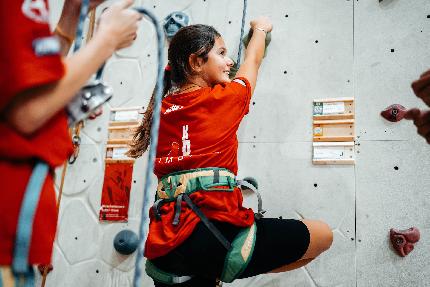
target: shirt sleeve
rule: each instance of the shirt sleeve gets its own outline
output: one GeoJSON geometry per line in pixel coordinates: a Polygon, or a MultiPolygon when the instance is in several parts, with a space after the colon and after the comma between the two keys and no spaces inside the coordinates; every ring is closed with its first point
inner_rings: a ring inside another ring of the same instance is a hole
{"type": "Polygon", "coordinates": [[[234,92],[236,94],[240,97],[239,98],[243,104],[244,111],[244,115],[248,114],[249,110],[249,106],[251,98],[251,87],[249,82],[246,78],[242,77],[238,78],[236,78],[232,80],[232,81],[229,85],[230,87],[234,92]]]}
{"type": "Polygon", "coordinates": [[[218,100],[222,100],[222,105],[229,109],[226,113],[231,115],[235,114],[235,117],[241,118],[246,115],[249,111],[249,105],[251,97],[251,87],[248,80],[243,77],[239,77],[241,78],[236,78],[230,82],[225,84],[220,84],[215,87],[213,93],[218,100]]]}
{"type": "Polygon", "coordinates": [[[64,68],[59,51],[55,46],[57,39],[51,34],[47,18],[48,12],[48,4],[46,0],[42,0],[39,7],[28,7],[30,1],[25,0],[23,1],[1,1],[0,8],[0,36],[3,39],[0,52],[0,87],[2,91],[0,98],[0,110],[4,108],[11,100],[15,96],[19,93],[27,89],[43,85],[52,83],[60,79],[64,73],[64,68]],[[38,46],[42,51],[36,52],[38,46]]]}

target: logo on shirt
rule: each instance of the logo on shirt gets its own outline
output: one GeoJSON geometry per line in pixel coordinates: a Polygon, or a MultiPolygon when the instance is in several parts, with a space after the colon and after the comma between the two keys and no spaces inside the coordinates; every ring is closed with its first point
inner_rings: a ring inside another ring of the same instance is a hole
{"type": "Polygon", "coordinates": [[[47,37],[35,39],[32,43],[33,49],[37,57],[45,56],[54,55],[59,55],[61,50],[61,46],[58,39],[54,36],[50,36],[52,37],[47,37]]]}
{"type": "Polygon", "coordinates": [[[188,133],[188,125],[184,125],[183,127],[182,144],[182,150],[183,156],[189,156],[191,153],[191,144],[188,133]]]}
{"type": "Polygon", "coordinates": [[[164,114],[168,114],[175,111],[179,110],[183,108],[183,106],[178,105],[174,105],[172,106],[165,111],[164,114]]]}
{"type": "Polygon", "coordinates": [[[47,6],[45,0],[24,0],[24,1],[21,8],[22,13],[28,18],[38,23],[43,23],[47,24],[49,21],[49,14],[47,6]]]}

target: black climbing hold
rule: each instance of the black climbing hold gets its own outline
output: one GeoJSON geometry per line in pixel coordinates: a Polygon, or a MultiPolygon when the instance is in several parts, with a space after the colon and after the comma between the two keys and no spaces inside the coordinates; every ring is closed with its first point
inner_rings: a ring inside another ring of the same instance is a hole
{"type": "Polygon", "coordinates": [[[187,26],[190,24],[190,19],[188,15],[182,12],[178,11],[179,12],[173,12],[171,13],[164,19],[163,24],[164,31],[169,41],[176,33],[180,28],[187,26]]]}
{"type": "Polygon", "coordinates": [[[114,247],[117,252],[124,255],[128,255],[131,254],[137,249],[138,245],[138,238],[137,234],[130,230],[122,230],[115,236],[114,241],[114,247]]]}
{"type": "Polygon", "coordinates": [[[257,190],[258,188],[258,183],[256,179],[252,177],[245,177],[243,180],[249,183],[255,187],[257,190]]]}

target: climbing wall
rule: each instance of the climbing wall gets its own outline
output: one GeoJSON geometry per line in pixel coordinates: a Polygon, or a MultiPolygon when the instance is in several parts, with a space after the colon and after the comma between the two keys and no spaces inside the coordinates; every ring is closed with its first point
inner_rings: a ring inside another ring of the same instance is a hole
{"type": "MultiPolygon", "coordinates": [[[[304,268],[283,274],[262,275],[223,285],[232,287],[247,286],[266,287],[293,286],[430,286],[430,244],[427,239],[430,235],[430,162],[428,156],[430,148],[418,135],[410,122],[389,123],[380,117],[378,113],[393,102],[409,107],[424,105],[412,94],[410,83],[430,67],[430,2],[426,0],[283,0],[248,0],[246,22],[259,15],[269,15],[274,24],[271,44],[263,63],[249,113],[239,129],[239,177],[252,176],[258,180],[268,217],[322,219],[330,225],[334,233],[334,241],[331,249],[304,268]],[[312,166],[312,99],[354,97],[356,122],[355,165],[335,166],[312,166]],[[407,258],[398,257],[390,246],[388,232],[391,227],[406,228],[416,225],[421,231],[421,240],[407,258]]],[[[76,287],[131,286],[134,270],[135,254],[128,256],[120,255],[113,249],[113,239],[118,232],[125,229],[138,230],[141,211],[146,157],[136,161],[133,173],[128,223],[100,223],[98,219],[104,171],[104,158],[108,133],[109,112],[111,108],[146,106],[155,83],[156,59],[155,32],[149,21],[143,20],[135,46],[116,53],[108,62],[103,79],[114,87],[114,97],[101,117],[84,125],[79,159],[67,167],[53,260],[54,270],[48,275],[46,286],[76,287]]],[[[243,7],[243,1],[214,0],[138,1],[134,5],[149,8],[160,20],[173,11],[183,11],[190,16],[191,22],[213,25],[222,35],[229,49],[229,55],[236,60],[238,49],[243,7]]],[[[53,24],[58,19],[63,1],[51,1],[53,24]]],[[[256,201],[252,194],[245,194],[245,204],[256,208],[256,201]]],[[[107,0],[97,11],[97,15],[112,2],[107,0]]],[[[153,286],[152,281],[145,276],[143,286],[153,286]]],[[[57,184],[60,184],[61,172],[59,168],[57,184]]]]}

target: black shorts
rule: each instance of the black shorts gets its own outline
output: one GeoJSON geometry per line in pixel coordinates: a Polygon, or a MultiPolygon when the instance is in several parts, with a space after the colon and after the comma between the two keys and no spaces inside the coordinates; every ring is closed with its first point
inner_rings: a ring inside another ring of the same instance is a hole
{"type": "MultiPolygon", "coordinates": [[[[272,270],[299,260],[306,253],[310,239],[310,234],[305,224],[298,220],[286,219],[263,218],[256,221],[257,227],[257,235],[255,247],[251,260],[246,269],[239,278],[245,278],[268,272],[272,270]]],[[[167,255],[151,260],[155,265],[162,270],[173,273],[180,276],[191,275],[195,275],[190,281],[174,285],[184,287],[214,287],[216,280],[222,272],[224,261],[227,251],[201,221],[196,227],[190,237],[183,243],[167,255]]],[[[211,221],[231,243],[241,228],[227,223],[211,221]]],[[[155,282],[155,287],[165,287],[170,286],[155,282]]]]}

